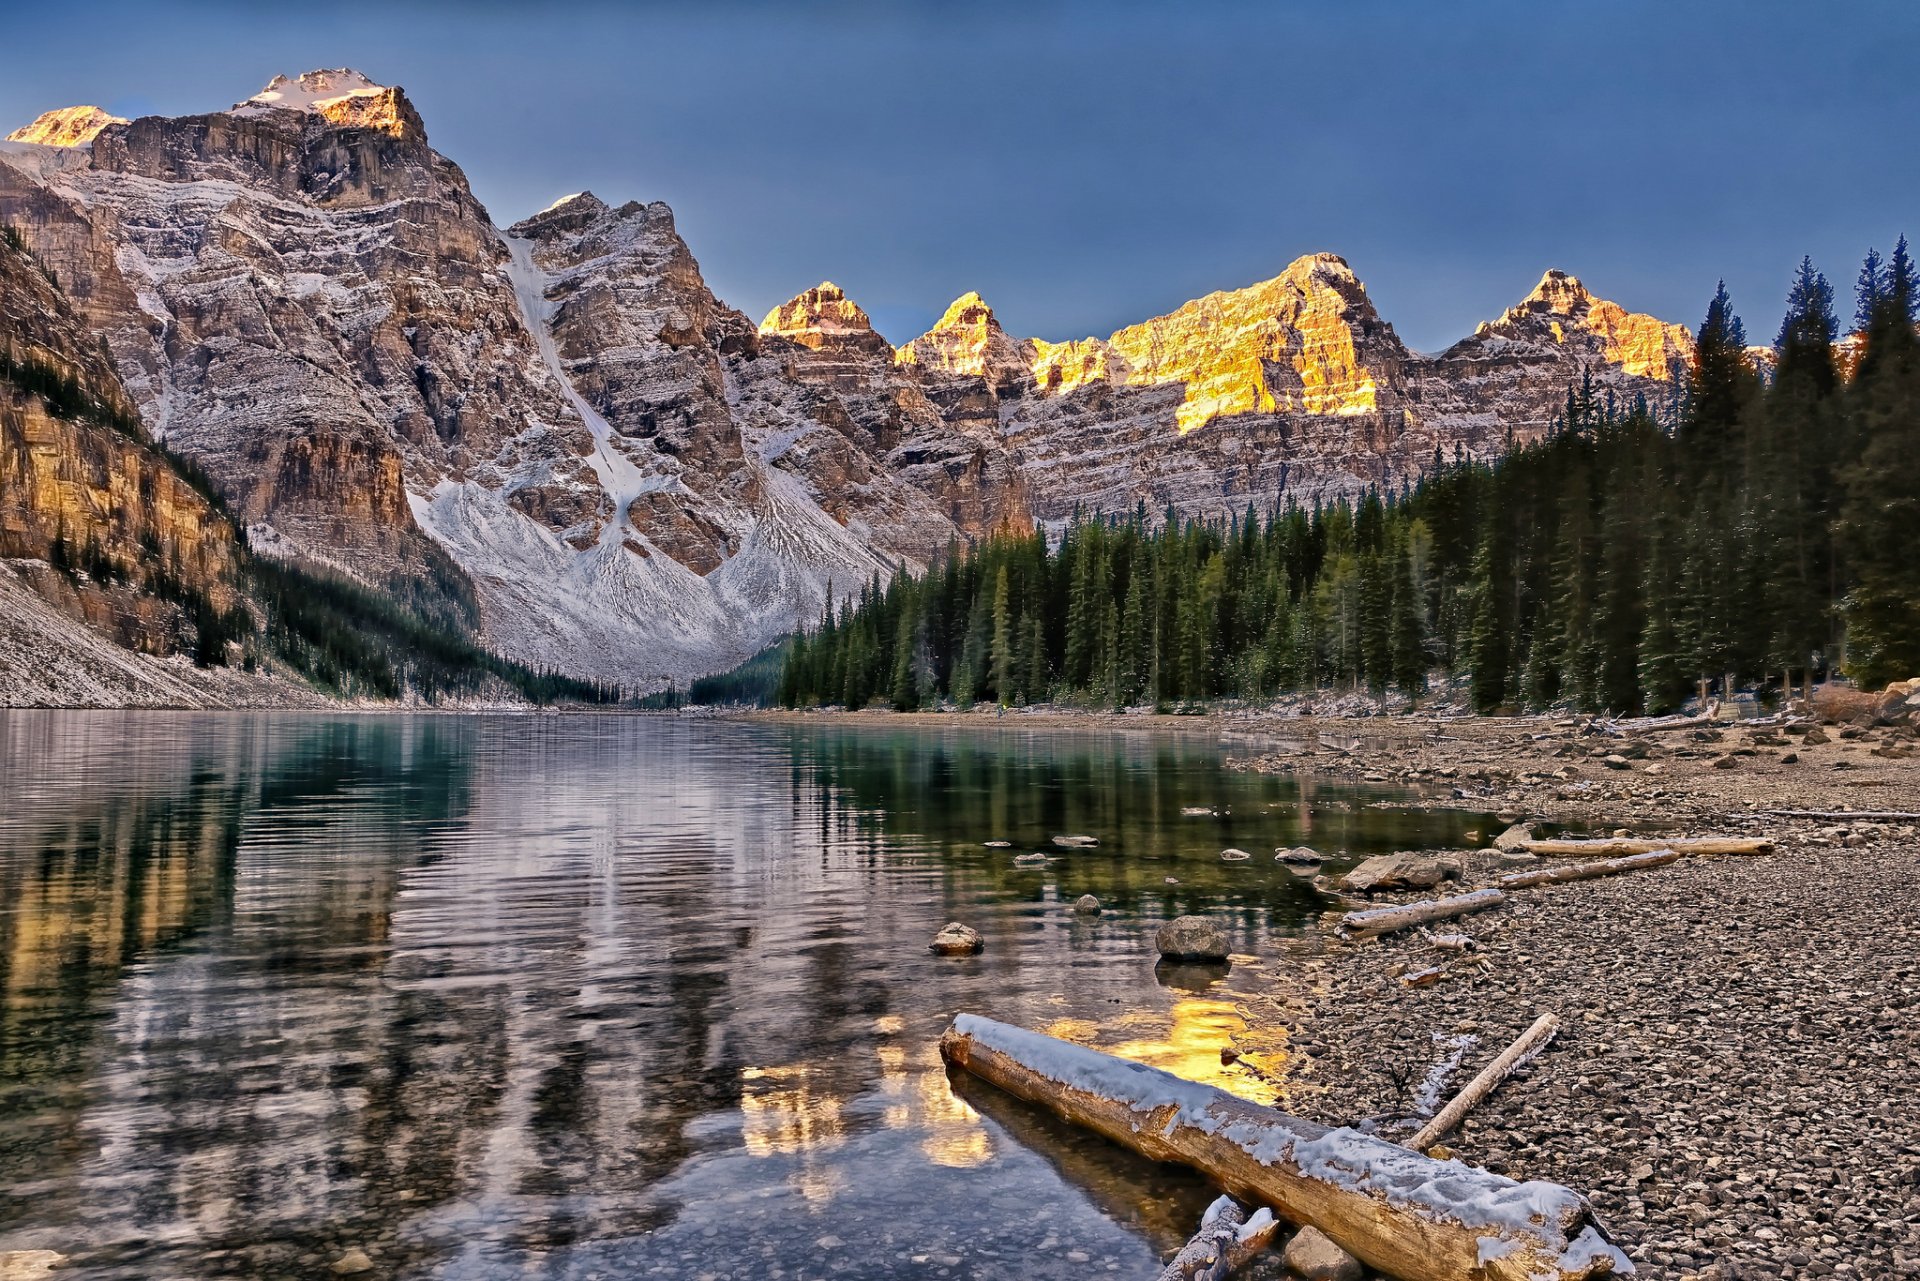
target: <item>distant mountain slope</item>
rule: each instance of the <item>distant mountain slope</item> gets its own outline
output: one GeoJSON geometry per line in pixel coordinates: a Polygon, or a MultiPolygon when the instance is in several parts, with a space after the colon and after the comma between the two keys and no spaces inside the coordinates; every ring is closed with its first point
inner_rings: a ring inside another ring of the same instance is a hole
{"type": "Polygon", "coordinates": [[[962,296],[929,332],[895,349],[840,289],[826,283],[775,309],[758,327],[713,296],[666,206],[572,196],[502,232],[399,89],[335,69],[282,79],[225,112],[121,121],[88,107],[49,113],[0,146],[0,215],[59,278],[154,433],[205,470],[263,549],[331,567],[527,662],[644,687],[730,667],[856,585],[1002,525],[1144,504],[1200,514],[1356,493],[1418,474],[1438,451],[1485,456],[1540,433],[1582,377],[1619,398],[1670,396],[1685,332],[1594,298],[1559,272],[1514,309],[1437,357],[1408,351],[1340,257],[1310,254],[1267,282],[1205,297],[1107,337],[1058,342],[1009,335],[978,294],[962,296]]]}

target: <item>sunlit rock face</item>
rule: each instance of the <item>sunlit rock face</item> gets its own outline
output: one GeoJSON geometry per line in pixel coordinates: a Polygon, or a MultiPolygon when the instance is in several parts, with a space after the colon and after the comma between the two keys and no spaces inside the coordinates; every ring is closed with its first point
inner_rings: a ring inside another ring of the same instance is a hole
{"type": "Polygon", "coordinates": [[[1279,277],[1244,289],[1212,294],[1184,305],[1175,312],[1114,333],[1106,344],[1126,362],[1126,381],[1136,387],[1179,383],[1185,395],[1176,420],[1183,433],[1222,417],[1243,414],[1366,415],[1390,406],[1406,351],[1390,327],[1381,321],[1346,261],[1330,253],[1296,259],[1279,277]]]}
{"type": "Polygon", "coordinates": [[[1622,412],[1643,395],[1656,410],[1666,408],[1691,364],[1694,344],[1688,330],[1594,297],[1576,277],[1551,269],[1524,300],[1426,364],[1419,383],[1424,414],[1452,426],[1478,450],[1510,431],[1518,441],[1534,438],[1565,410],[1568,391],[1590,377],[1596,398],[1604,403],[1609,394],[1622,412]]]}
{"type": "Polygon", "coordinates": [[[871,330],[864,312],[835,286],[822,285],[774,309],[760,325],[762,371],[816,394],[807,416],[841,434],[846,445],[813,444],[827,462],[819,479],[838,467],[843,453],[876,460],[881,468],[869,493],[891,488],[902,492],[920,538],[982,537],[999,527],[1028,527],[1033,517],[1019,463],[1003,441],[999,411],[1002,392],[1021,395],[1028,377],[1024,357],[976,293],[956,301],[930,333],[897,351],[871,330]]]}
{"type": "Polygon", "coordinates": [[[886,339],[875,331],[866,312],[848,298],[840,286],[826,280],[769,312],[760,324],[758,333],[785,339],[815,351],[840,351],[892,356],[893,349],[886,339]]]}
{"type": "Polygon", "coordinates": [[[124,118],[113,116],[95,106],[84,105],[48,111],[29,124],[6,135],[6,141],[56,147],[78,147],[89,143],[103,130],[111,125],[130,123],[124,118]]]}
{"type": "Polygon", "coordinates": [[[934,375],[954,375],[983,379],[996,390],[1016,392],[1029,382],[1031,357],[1026,349],[1006,334],[994,313],[978,292],[969,292],[954,300],[931,330],[898,349],[894,358],[901,367],[934,375]]]}
{"type": "Polygon", "coordinates": [[[120,427],[58,411],[45,399],[0,377],[0,555],[59,611],[141,651],[168,654],[189,638],[188,619],[179,604],[148,591],[145,575],[163,565],[176,581],[224,610],[236,603],[237,533],[141,436],[133,420],[134,404],[91,332],[43,269],[25,253],[0,241],[0,343],[14,361],[68,380],[81,397],[121,418],[120,427]],[[84,575],[64,576],[49,567],[61,539],[71,559],[103,558],[116,569],[102,574],[96,562],[84,575]]]}

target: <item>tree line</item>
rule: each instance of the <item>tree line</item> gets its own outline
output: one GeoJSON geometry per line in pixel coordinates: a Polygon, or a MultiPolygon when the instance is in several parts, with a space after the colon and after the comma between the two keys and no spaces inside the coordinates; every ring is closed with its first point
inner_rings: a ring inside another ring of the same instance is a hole
{"type": "Polygon", "coordinates": [[[1694,366],[1670,404],[1618,404],[1582,378],[1546,436],[1488,463],[1437,455],[1418,483],[1394,492],[1207,522],[1166,514],[1077,515],[1060,535],[1006,530],[971,548],[952,545],[926,574],[876,578],[834,603],[788,646],[771,698],[786,707],[1071,702],[1122,707],[1348,687],[1420,697],[1437,671],[1467,681],[1480,712],[1568,705],[1591,712],[1662,712],[1679,706],[1705,679],[1732,685],[1847,673],[1868,686],[1920,673],[1920,286],[1904,236],[1888,259],[1870,252],[1858,278],[1854,319],[1843,343],[1831,283],[1803,259],[1770,354],[1757,361],[1722,285],[1698,330],[1694,366]]]}

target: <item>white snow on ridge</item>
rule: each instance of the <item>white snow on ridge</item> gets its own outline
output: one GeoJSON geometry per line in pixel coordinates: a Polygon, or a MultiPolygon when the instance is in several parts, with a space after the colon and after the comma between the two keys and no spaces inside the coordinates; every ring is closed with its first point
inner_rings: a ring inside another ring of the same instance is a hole
{"type": "Polygon", "coordinates": [[[350,97],[373,96],[386,92],[389,87],[376,83],[361,73],[346,68],[305,72],[296,79],[278,75],[259,93],[232,108],[233,114],[248,115],[271,109],[313,111],[326,104],[350,97]]]}

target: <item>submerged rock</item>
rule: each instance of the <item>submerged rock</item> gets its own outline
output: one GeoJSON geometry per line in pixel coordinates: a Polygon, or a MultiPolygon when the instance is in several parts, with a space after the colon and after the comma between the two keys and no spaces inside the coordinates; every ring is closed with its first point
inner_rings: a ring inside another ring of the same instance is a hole
{"type": "Polygon", "coordinates": [[[1088,848],[1098,846],[1100,842],[1097,837],[1081,834],[1065,834],[1052,837],[1052,844],[1062,848],[1088,848]]]}
{"type": "Polygon", "coordinates": [[[1216,963],[1227,960],[1230,954],[1229,940],[1224,930],[1209,918],[1195,915],[1184,915],[1162,924],[1156,934],[1156,947],[1162,959],[1178,962],[1216,963]]]}
{"type": "Polygon", "coordinates": [[[1363,1271],[1358,1261],[1314,1227],[1305,1227],[1289,1241],[1283,1255],[1283,1262],[1290,1272],[1306,1281],[1359,1281],[1363,1271]]]}
{"type": "Polygon", "coordinates": [[[1099,915],[1102,910],[1101,902],[1097,897],[1091,894],[1083,894],[1073,903],[1073,912],[1082,915],[1099,915]]]}
{"type": "Polygon", "coordinates": [[[1234,862],[1249,860],[1251,856],[1247,851],[1229,847],[1221,852],[1220,857],[1223,861],[1234,862]]]}
{"type": "Polygon", "coordinates": [[[937,932],[930,945],[930,949],[935,955],[952,956],[976,955],[984,950],[984,941],[979,932],[959,922],[950,922],[937,932]]]}

